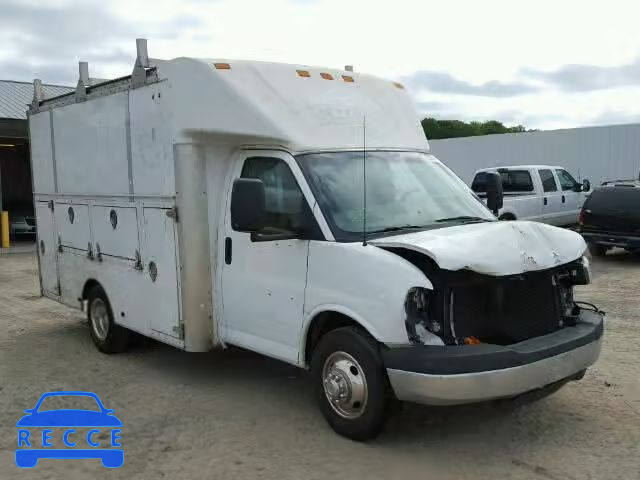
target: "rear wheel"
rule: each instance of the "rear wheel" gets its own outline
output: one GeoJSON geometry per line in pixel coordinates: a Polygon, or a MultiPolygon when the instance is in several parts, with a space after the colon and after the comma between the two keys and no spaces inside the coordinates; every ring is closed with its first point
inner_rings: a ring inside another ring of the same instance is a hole
{"type": "Polygon", "coordinates": [[[339,434],[351,439],[361,441],[375,437],[384,426],[392,399],[391,391],[378,349],[377,343],[365,333],[355,327],[343,327],[329,332],[321,338],[312,355],[311,368],[317,400],[323,415],[331,427],[339,434]]]}
{"type": "Polygon", "coordinates": [[[516,218],[513,214],[507,213],[505,213],[499,217],[499,220],[504,221],[512,221],[516,220],[516,218]]]}
{"type": "Polygon", "coordinates": [[[588,246],[590,253],[594,256],[602,256],[606,255],[607,249],[605,246],[599,244],[593,243],[589,243],[588,246]]]}
{"type": "Polygon", "coordinates": [[[104,290],[100,285],[96,285],[90,291],[88,297],[88,307],[87,311],[91,337],[94,343],[99,350],[104,353],[117,353],[126,349],[128,341],[128,333],[126,329],[116,324],[115,324],[113,315],[109,300],[104,290]]]}

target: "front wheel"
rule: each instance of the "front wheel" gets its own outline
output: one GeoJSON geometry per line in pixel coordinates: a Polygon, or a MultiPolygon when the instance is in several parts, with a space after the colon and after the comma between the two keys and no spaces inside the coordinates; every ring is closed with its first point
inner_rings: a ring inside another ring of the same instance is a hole
{"type": "Polygon", "coordinates": [[[339,434],[353,440],[361,441],[370,439],[378,435],[384,426],[392,399],[391,391],[376,342],[359,329],[352,327],[344,327],[329,332],[321,338],[312,355],[311,368],[316,397],[323,415],[331,427],[339,434]]]}

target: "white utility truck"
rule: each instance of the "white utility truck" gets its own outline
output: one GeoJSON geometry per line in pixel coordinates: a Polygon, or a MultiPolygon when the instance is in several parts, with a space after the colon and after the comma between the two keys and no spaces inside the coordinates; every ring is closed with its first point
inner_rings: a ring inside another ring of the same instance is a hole
{"type": "Polygon", "coordinates": [[[590,180],[584,179],[582,183],[578,183],[570,173],[562,167],[558,166],[538,165],[522,165],[518,166],[497,167],[481,169],[476,172],[471,187],[481,197],[486,197],[486,182],[487,174],[496,173],[500,175],[504,194],[504,204],[498,214],[500,220],[532,220],[559,226],[575,225],[578,221],[578,215],[590,189],[590,180]]]}
{"type": "MultiPolygon", "coordinates": [[[[391,405],[399,400],[442,406],[511,397],[535,390],[551,391],[567,381],[580,378],[599,356],[603,331],[602,313],[573,301],[573,286],[590,282],[585,242],[578,234],[536,222],[499,222],[458,177],[432,156],[410,97],[400,84],[351,71],[260,62],[182,58],[165,61],[148,59],[145,40],[140,40],[133,75],[96,84],[89,80],[87,64],[82,63],[76,92],[43,100],[37,80],[29,119],[42,295],[88,312],[89,331],[99,350],[108,353],[124,350],[130,330],[190,352],[200,352],[233,344],[310,370],[321,411],[334,430],[352,439],[367,439],[379,433],[391,405]]],[[[489,203],[499,207],[499,182],[496,178],[489,203]]]]}

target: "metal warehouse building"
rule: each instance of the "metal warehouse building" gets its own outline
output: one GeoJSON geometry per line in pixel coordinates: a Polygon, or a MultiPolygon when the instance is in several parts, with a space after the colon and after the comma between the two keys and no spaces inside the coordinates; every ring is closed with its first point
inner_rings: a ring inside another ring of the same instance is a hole
{"type": "Polygon", "coordinates": [[[638,178],[640,171],[640,124],[621,125],[581,128],[457,138],[430,141],[432,152],[466,182],[470,184],[476,170],[487,167],[532,164],[546,164],[563,166],[579,180],[587,178],[595,185],[607,180],[638,178]]]}
{"type": "MultiPolygon", "coordinates": [[[[33,98],[33,83],[0,80],[0,210],[8,210],[10,219],[16,215],[33,215],[33,200],[26,111],[33,98]]],[[[43,93],[45,97],[55,96],[73,91],[74,88],[51,85],[43,85],[43,93]]]]}

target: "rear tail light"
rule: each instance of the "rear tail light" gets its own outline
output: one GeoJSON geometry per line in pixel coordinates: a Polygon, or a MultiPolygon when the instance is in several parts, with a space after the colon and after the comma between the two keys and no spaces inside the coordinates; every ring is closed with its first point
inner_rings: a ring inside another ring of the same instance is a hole
{"type": "Polygon", "coordinates": [[[581,209],[578,215],[578,224],[581,226],[585,225],[584,224],[584,209],[581,209]]]}

